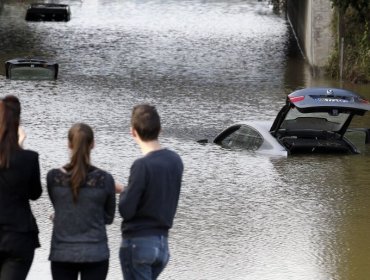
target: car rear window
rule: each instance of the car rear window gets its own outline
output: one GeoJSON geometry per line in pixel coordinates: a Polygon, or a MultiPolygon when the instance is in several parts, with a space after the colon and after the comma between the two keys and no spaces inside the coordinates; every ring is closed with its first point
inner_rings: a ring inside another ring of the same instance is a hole
{"type": "Polygon", "coordinates": [[[327,112],[323,112],[303,113],[299,112],[296,108],[291,108],[281,126],[281,128],[290,130],[294,130],[309,129],[314,130],[335,131],[339,131],[347,119],[348,119],[349,115],[348,113],[340,113],[332,115],[327,112]]]}
{"type": "Polygon", "coordinates": [[[47,68],[41,67],[17,66],[19,67],[12,67],[10,70],[10,78],[14,80],[53,80],[55,76],[55,72],[54,69],[47,68]]]}

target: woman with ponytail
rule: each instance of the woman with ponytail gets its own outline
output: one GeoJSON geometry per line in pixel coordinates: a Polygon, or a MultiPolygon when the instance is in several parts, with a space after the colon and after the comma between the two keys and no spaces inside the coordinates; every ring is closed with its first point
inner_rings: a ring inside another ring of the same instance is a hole
{"type": "Polygon", "coordinates": [[[90,153],[94,146],[94,137],[92,129],[87,124],[77,123],[70,128],[68,135],[68,146],[70,150],[70,162],[61,168],[50,170],[47,175],[47,188],[49,196],[54,208],[53,229],[49,259],[51,263],[51,269],[53,280],[65,280],[72,279],[77,280],[80,274],[81,280],[103,280],[107,277],[110,256],[106,231],[106,225],[112,223],[114,218],[116,201],[115,194],[115,183],[112,175],[92,165],[90,159],[90,153]]]}
{"type": "Polygon", "coordinates": [[[23,142],[25,136],[19,126],[21,109],[19,98],[9,95],[0,100],[0,280],[25,280],[33,261],[34,253],[35,249],[40,246],[38,235],[38,228],[30,206],[30,200],[37,200],[41,195],[42,191],[40,177],[40,171],[38,153],[30,150],[26,150],[22,148],[20,142],[23,142]]]}

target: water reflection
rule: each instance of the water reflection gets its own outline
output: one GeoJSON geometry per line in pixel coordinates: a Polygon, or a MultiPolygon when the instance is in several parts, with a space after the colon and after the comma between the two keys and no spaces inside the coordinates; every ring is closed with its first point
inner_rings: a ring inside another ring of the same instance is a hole
{"type": "MultiPolygon", "coordinates": [[[[367,280],[370,272],[367,266],[369,255],[366,250],[370,245],[367,207],[369,200],[368,151],[358,156],[339,156],[272,158],[252,153],[229,151],[210,145],[198,145],[195,140],[214,136],[220,129],[239,120],[272,120],[283,104],[287,93],[299,86],[339,85],[335,81],[313,79],[296,46],[284,17],[274,15],[267,3],[251,0],[213,1],[195,0],[179,1],[171,0],[129,1],[109,0],[70,1],[72,16],[70,22],[24,22],[27,3],[10,1],[5,2],[0,18],[0,62],[15,57],[30,55],[43,56],[59,62],[60,74],[56,82],[39,81],[31,82],[7,80],[0,75],[0,85],[3,94],[10,93],[18,95],[23,103],[23,124],[28,135],[26,147],[39,151],[43,179],[49,169],[62,165],[67,161],[66,136],[68,129],[74,121],[88,122],[96,131],[96,148],[93,154],[94,163],[110,171],[120,181],[127,180],[129,166],[140,153],[129,136],[129,115],[133,105],[143,101],[155,104],[161,113],[163,122],[163,144],[178,151],[184,159],[185,172],[182,196],[171,239],[172,259],[161,279],[241,279],[256,280],[281,279],[310,280],[314,279],[367,280]]],[[[46,279],[50,278],[48,258],[51,223],[48,217],[52,210],[45,193],[41,200],[33,205],[41,229],[42,247],[38,251],[29,279],[46,279]]],[[[120,240],[119,217],[108,230],[112,254],[109,279],[121,279],[117,253],[120,240]]],[[[368,87],[349,86],[369,98],[368,87]]],[[[354,123],[363,126],[370,126],[367,117],[354,123]]]]}

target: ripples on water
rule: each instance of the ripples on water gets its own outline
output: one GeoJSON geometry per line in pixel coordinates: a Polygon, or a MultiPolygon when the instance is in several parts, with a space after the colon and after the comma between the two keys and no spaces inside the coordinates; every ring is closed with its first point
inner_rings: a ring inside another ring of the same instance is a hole
{"type": "MultiPolygon", "coordinates": [[[[369,216],[368,161],[366,154],[353,157],[309,157],[271,158],[251,153],[224,150],[211,145],[197,145],[196,139],[213,136],[222,128],[240,119],[272,119],[283,104],[288,90],[314,83],[307,75],[301,56],[292,42],[292,37],[284,18],[273,14],[266,2],[233,0],[229,1],[158,1],[106,1],[91,0],[87,1],[70,1],[72,20],[66,23],[24,22],[26,2],[5,2],[0,18],[0,56],[2,60],[29,55],[44,56],[60,63],[60,78],[54,82],[9,81],[0,75],[1,95],[11,93],[19,96],[23,106],[23,124],[28,134],[26,145],[40,153],[43,182],[48,169],[63,165],[67,161],[66,132],[73,122],[82,121],[92,124],[96,132],[96,148],[93,154],[93,163],[112,172],[117,180],[126,182],[131,162],[141,153],[128,135],[130,111],[133,105],[143,101],[155,104],[161,113],[163,124],[163,144],[179,152],[185,163],[184,183],[178,213],[171,237],[171,261],[161,279],[186,279],[325,280],[332,279],[355,280],[368,279],[369,216]]],[[[48,255],[51,225],[48,219],[51,208],[45,192],[42,199],[33,205],[41,229],[42,247],[38,251],[29,279],[49,279],[48,255]]],[[[121,279],[117,254],[120,240],[119,216],[108,229],[112,254],[109,279],[121,279]]]]}

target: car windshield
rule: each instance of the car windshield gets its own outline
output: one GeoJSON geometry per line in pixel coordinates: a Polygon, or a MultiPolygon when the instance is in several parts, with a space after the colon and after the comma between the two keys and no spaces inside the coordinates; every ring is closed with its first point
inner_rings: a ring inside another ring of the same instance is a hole
{"type": "Polygon", "coordinates": [[[238,129],[234,130],[230,130],[233,131],[223,139],[220,142],[221,146],[225,148],[240,148],[250,150],[257,150],[263,143],[263,139],[261,135],[254,129],[251,127],[242,125],[238,129]]]}
{"type": "Polygon", "coordinates": [[[333,110],[330,115],[329,112],[321,112],[303,113],[299,112],[296,108],[291,108],[288,113],[285,119],[281,125],[281,128],[289,130],[299,130],[306,129],[328,131],[339,131],[342,127],[346,120],[348,119],[349,115],[348,113],[339,113],[333,110]]]}
{"type": "Polygon", "coordinates": [[[35,67],[23,66],[21,67],[12,67],[10,71],[10,78],[14,80],[54,80],[55,74],[54,70],[48,68],[40,67],[35,67]]]}

